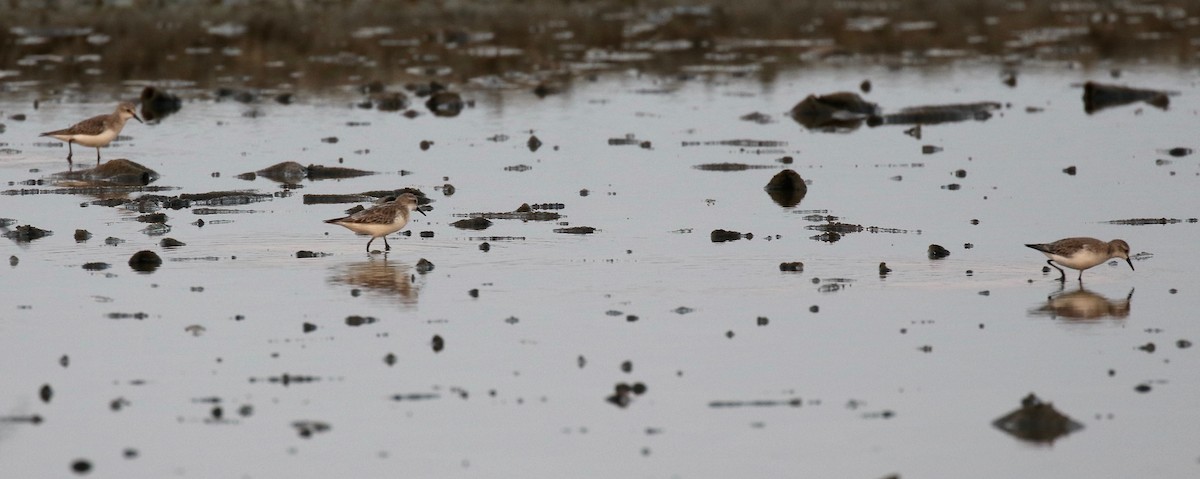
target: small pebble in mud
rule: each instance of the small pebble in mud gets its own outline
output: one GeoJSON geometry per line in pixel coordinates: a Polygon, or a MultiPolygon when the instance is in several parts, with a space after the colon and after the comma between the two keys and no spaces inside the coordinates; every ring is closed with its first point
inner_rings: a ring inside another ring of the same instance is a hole
{"type": "Polygon", "coordinates": [[[443,338],[439,335],[434,335],[431,342],[431,346],[434,352],[437,353],[441,352],[444,348],[444,342],[443,338]]]}
{"type": "Polygon", "coordinates": [[[946,257],[950,255],[950,252],[943,247],[939,245],[935,244],[931,244],[927,249],[928,257],[931,259],[941,259],[946,257]]]}
{"type": "Polygon", "coordinates": [[[450,183],[445,183],[442,187],[442,191],[444,196],[452,196],[456,192],[456,188],[450,183]]]}
{"type": "Polygon", "coordinates": [[[904,131],[904,134],[908,135],[916,139],[920,140],[922,137],[922,129],[920,125],[918,125],[904,131]]]}
{"type": "Polygon", "coordinates": [[[639,317],[631,314],[626,316],[626,321],[629,322],[634,322],[638,321],[639,317]]]}
{"type": "Polygon", "coordinates": [[[395,355],[391,353],[389,353],[384,357],[384,361],[388,366],[392,366],[396,363],[397,359],[395,355]]]}
{"type": "Polygon", "coordinates": [[[868,93],[870,92],[872,88],[872,84],[870,80],[863,80],[860,84],[859,86],[860,90],[864,93],[868,93]]]}
{"type": "Polygon", "coordinates": [[[76,242],[82,242],[86,241],[92,237],[91,233],[84,229],[76,229],[74,234],[74,238],[76,242]]]}
{"type": "Polygon", "coordinates": [[[776,161],[782,164],[788,165],[793,164],[794,160],[792,156],[785,156],[778,159],[776,161]]]}
{"type": "Polygon", "coordinates": [[[622,362],[620,366],[621,371],[625,373],[631,373],[633,368],[632,362],[627,360],[627,361],[622,362]]]}
{"type": "Polygon", "coordinates": [[[923,154],[927,155],[937,153],[943,151],[943,148],[933,145],[924,145],[921,150],[923,154]]]}
{"type": "Polygon", "coordinates": [[[978,294],[982,296],[990,296],[990,290],[982,290],[984,291],[980,291],[978,294]]]}
{"type": "Polygon", "coordinates": [[[1151,391],[1151,386],[1147,384],[1140,384],[1135,387],[1135,391],[1139,392],[1140,393],[1147,393],[1151,391]]]}
{"type": "Polygon", "coordinates": [[[53,394],[53,390],[49,384],[45,384],[40,388],[39,392],[39,396],[41,400],[45,403],[49,403],[51,401],[53,394]]]}
{"type": "Polygon", "coordinates": [[[809,309],[809,310],[811,313],[815,313],[819,312],[819,307],[816,305],[812,305],[809,309]]]}
{"type": "Polygon", "coordinates": [[[960,189],[961,189],[961,185],[956,183],[952,183],[952,184],[945,185],[940,188],[945,189],[951,191],[956,191],[960,189]]]}
{"type": "Polygon", "coordinates": [[[1176,288],[1173,288],[1169,289],[1169,294],[1177,294],[1178,290],[1176,288]]]}
{"type": "Polygon", "coordinates": [[[727,338],[732,339],[735,335],[735,333],[731,330],[730,330],[726,332],[725,335],[727,338]]]}
{"type": "Polygon", "coordinates": [[[1050,271],[1050,267],[1048,266],[1043,266],[1042,269],[1042,273],[1049,273],[1050,271]]]}
{"type": "Polygon", "coordinates": [[[92,466],[89,460],[83,459],[77,459],[71,463],[71,467],[72,471],[78,474],[83,475],[88,473],[92,470],[92,466]]]}
{"type": "Polygon", "coordinates": [[[1180,339],[1178,340],[1177,340],[1176,344],[1179,349],[1186,349],[1191,347],[1192,346],[1192,342],[1186,339],[1180,339]]]}
{"type": "Polygon", "coordinates": [[[756,320],[756,325],[761,327],[762,326],[767,326],[769,323],[769,318],[761,316],[759,316],[756,320]]]}
{"type": "Polygon", "coordinates": [[[426,230],[428,231],[422,231],[419,233],[419,237],[424,238],[432,238],[435,236],[434,231],[430,231],[426,230]]]}
{"type": "Polygon", "coordinates": [[[590,191],[588,189],[584,188],[579,191],[579,196],[583,197],[587,197],[590,193],[590,191]]]}
{"type": "Polygon", "coordinates": [[[965,276],[973,276],[974,273],[973,270],[966,270],[965,274],[967,275],[965,276]]]}
{"type": "Polygon", "coordinates": [[[965,170],[963,169],[959,169],[954,172],[954,176],[958,178],[965,178],[967,174],[965,170]]]}
{"type": "Polygon", "coordinates": [[[304,322],[302,325],[302,331],[305,333],[309,333],[314,331],[318,328],[317,327],[316,325],[308,322],[304,322]]]}
{"type": "Polygon", "coordinates": [[[136,459],[139,454],[138,450],[133,448],[124,449],[122,454],[125,459],[136,459]]]}
{"type": "Polygon", "coordinates": [[[433,263],[422,257],[417,263],[415,267],[418,273],[424,274],[429,272],[433,270],[435,266],[433,263]]]}
{"type": "Polygon", "coordinates": [[[361,294],[361,289],[357,288],[355,288],[350,291],[351,296],[354,297],[359,297],[361,294]]]}
{"type": "Polygon", "coordinates": [[[1138,349],[1144,351],[1148,353],[1154,353],[1156,349],[1156,345],[1152,342],[1150,342],[1138,347],[1138,349]]]}
{"type": "Polygon", "coordinates": [[[484,242],[479,245],[479,249],[484,252],[486,252],[490,251],[490,245],[488,242],[484,242]]]}
{"type": "Polygon", "coordinates": [[[531,152],[535,152],[541,147],[543,143],[535,136],[531,136],[527,142],[527,147],[531,152]]]}
{"type": "Polygon", "coordinates": [[[19,259],[16,255],[11,255],[9,259],[10,266],[15,267],[19,264],[19,259]]]}
{"type": "Polygon", "coordinates": [[[468,294],[473,298],[478,298],[479,296],[479,290],[476,288],[474,288],[470,290],[469,289],[468,294]]]}
{"type": "Polygon", "coordinates": [[[419,145],[419,146],[422,151],[428,151],[433,144],[433,142],[432,141],[424,140],[422,140],[419,145]]]}
{"type": "Polygon", "coordinates": [[[964,243],[963,249],[971,249],[974,247],[973,243],[964,243]]]}
{"type": "Polygon", "coordinates": [[[880,262],[878,268],[880,276],[884,276],[893,271],[892,269],[887,266],[885,262],[880,262]]]}
{"type": "Polygon", "coordinates": [[[586,358],[582,355],[581,355],[577,357],[577,364],[580,369],[584,368],[585,367],[587,362],[586,358]]]}
{"type": "Polygon", "coordinates": [[[1067,174],[1071,176],[1077,175],[1076,174],[1077,170],[1076,166],[1070,166],[1068,167],[1063,169],[1062,171],[1067,174]]]}
{"type": "Polygon", "coordinates": [[[326,137],[321,139],[321,141],[325,143],[334,144],[338,143],[339,139],[336,137],[332,136],[330,137],[326,137]]]}
{"type": "Polygon", "coordinates": [[[1181,157],[1189,155],[1194,151],[1190,148],[1180,147],[1176,147],[1168,150],[1167,151],[1168,154],[1175,157],[1181,157]]]}
{"type": "Polygon", "coordinates": [[[61,367],[65,368],[69,366],[70,360],[68,355],[64,355],[59,358],[59,363],[61,367]]]}

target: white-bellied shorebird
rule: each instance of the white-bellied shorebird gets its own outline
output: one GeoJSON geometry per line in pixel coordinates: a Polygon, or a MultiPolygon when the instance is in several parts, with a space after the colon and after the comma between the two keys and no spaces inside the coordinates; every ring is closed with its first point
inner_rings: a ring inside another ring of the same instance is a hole
{"type": "Polygon", "coordinates": [[[1126,259],[1132,270],[1135,270],[1129,257],[1130,247],[1124,240],[1116,239],[1106,242],[1094,238],[1084,237],[1072,237],[1045,244],[1026,244],[1026,246],[1041,252],[1048,257],[1047,263],[1061,272],[1060,281],[1065,282],[1065,272],[1054,263],[1078,270],[1079,274],[1078,280],[1081,281],[1083,271],[1103,263],[1109,259],[1114,258],[1126,259]]]}
{"type": "Polygon", "coordinates": [[[73,155],[72,144],[76,143],[97,149],[97,166],[100,162],[100,147],[106,146],[116,138],[123,128],[126,121],[130,118],[143,122],[138,116],[133,103],[123,102],[118,105],[113,113],[106,115],[100,115],[82,121],[68,128],[44,133],[39,136],[49,136],[67,142],[69,151],[67,158],[69,165],[73,165],[72,157],[73,155]]]}
{"type": "Polygon", "coordinates": [[[411,211],[417,211],[424,215],[426,214],[418,208],[418,197],[411,193],[404,193],[392,199],[384,201],[380,204],[344,217],[326,220],[327,223],[340,225],[358,234],[372,236],[366,247],[368,254],[370,250],[370,245],[375,238],[383,237],[385,242],[385,249],[390,251],[390,246],[387,242],[386,235],[397,232],[406,226],[409,220],[411,211]]]}

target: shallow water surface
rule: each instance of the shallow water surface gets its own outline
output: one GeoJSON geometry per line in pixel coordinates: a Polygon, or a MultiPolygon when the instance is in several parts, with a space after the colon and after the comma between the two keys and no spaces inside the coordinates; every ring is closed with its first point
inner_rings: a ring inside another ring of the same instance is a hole
{"type": "MultiPolygon", "coordinates": [[[[299,94],[295,104],[217,102],[198,94],[159,124],[127,124],[127,139],[103,151],[105,159],[128,158],[158,171],[162,196],[241,189],[274,195],[263,202],[221,206],[218,215],[167,209],[169,233],[152,237],[134,210],[92,204],[98,196],[55,191],[50,174],[66,170],[65,149],[36,135],[111,110],[114,97],[73,104],[0,97],[7,125],[0,162],[0,216],[54,232],[31,242],[2,241],[0,255],[13,258],[0,291],[0,464],[11,477],[65,476],[76,459],[89,461],[92,477],[628,476],[633,477],[1190,477],[1200,472],[1200,375],[1197,276],[1197,156],[1168,156],[1166,148],[1197,148],[1195,73],[1159,67],[1129,68],[1117,82],[1175,92],[1166,110],[1139,103],[1087,114],[1081,99],[1083,81],[1113,81],[1107,72],[1051,64],[1023,72],[1018,86],[1006,86],[997,67],[820,69],[791,72],[767,83],[722,75],[687,81],[614,72],[540,100],[528,91],[463,91],[475,104],[453,119],[358,110],[354,93],[299,94]],[[854,90],[868,77],[874,88],[863,97],[890,112],[916,105],[993,101],[1003,106],[987,120],[923,126],[921,140],[890,124],[838,133],[809,131],[784,114],[807,95],[854,90]],[[366,239],[324,222],[356,204],[304,204],[304,195],[356,193],[416,187],[433,200],[383,255],[363,252],[366,239]],[[1070,236],[1124,238],[1138,255],[1132,272],[1122,261],[1099,266],[1063,285],[1042,270],[1045,258],[1024,246],[1070,236]],[[1084,426],[1050,443],[1026,442],[991,426],[1031,392],[1084,426]],[[284,161],[362,169],[376,175],[291,184],[237,177],[284,161]],[[524,203],[552,206],[558,221],[496,220],[486,231],[461,230],[449,224],[475,213],[510,212],[524,203]],[[794,207],[779,206],[763,187],[785,167],[809,181],[807,195],[794,207]],[[833,215],[843,223],[880,227],[823,243],[808,215],[833,215]],[[152,273],[137,273],[125,263],[138,250],[156,251],[164,263],[152,273]],[[1107,221],[1157,217],[1181,219],[1175,224],[1128,226],[1107,221]],[[708,172],[695,166],[726,161],[764,168],[708,172]],[[752,234],[752,238],[716,243],[709,238],[716,228],[752,234]],[[929,260],[929,244],[947,247],[949,258],[929,260]],[[591,235],[556,233],[576,225],[597,228],[591,235]],[[803,272],[780,272],[779,263],[803,261],[803,272]],[[766,114],[767,124],[738,120],[752,111],[766,114]],[[158,246],[164,236],[187,244],[169,249],[158,246]],[[531,133],[545,144],[534,153],[526,145],[531,133]],[[94,261],[112,265],[99,272],[81,267],[94,261]],[[297,259],[300,250],[328,254],[297,259]],[[76,228],[94,235],[77,243],[76,228]]],[[[87,148],[76,148],[77,167],[93,167],[87,148]]]]}

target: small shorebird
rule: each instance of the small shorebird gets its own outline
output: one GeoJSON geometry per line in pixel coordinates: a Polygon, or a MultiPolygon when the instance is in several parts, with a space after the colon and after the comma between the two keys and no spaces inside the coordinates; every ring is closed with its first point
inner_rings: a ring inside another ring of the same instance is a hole
{"type": "Polygon", "coordinates": [[[73,165],[72,158],[72,143],[97,148],[97,166],[100,162],[100,147],[106,146],[114,140],[123,128],[127,119],[132,118],[142,122],[136,113],[134,104],[127,102],[121,102],[112,114],[100,115],[82,121],[68,128],[44,133],[39,136],[49,136],[67,142],[69,151],[67,158],[69,165],[73,165]]]}
{"type": "Polygon", "coordinates": [[[1125,259],[1133,271],[1134,267],[1129,257],[1130,247],[1124,240],[1116,239],[1106,242],[1094,238],[1084,237],[1074,237],[1059,240],[1049,244],[1026,244],[1025,246],[1040,251],[1048,257],[1047,263],[1061,272],[1060,281],[1065,282],[1065,271],[1057,266],[1056,262],[1060,265],[1079,270],[1078,280],[1082,281],[1082,271],[1103,263],[1111,258],[1120,258],[1125,259]]]}
{"type": "Polygon", "coordinates": [[[370,235],[372,239],[367,242],[366,251],[370,252],[370,245],[375,238],[383,237],[385,242],[385,249],[390,251],[390,246],[387,242],[386,235],[399,231],[408,223],[411,211],[415,210],[425,215],[418,207],[418,197],[411,193],[404,193],[396,197],[389,197],[380,204],[344,217],[326,220],[325,222],[340,225],[360,235],[370,235]]]}

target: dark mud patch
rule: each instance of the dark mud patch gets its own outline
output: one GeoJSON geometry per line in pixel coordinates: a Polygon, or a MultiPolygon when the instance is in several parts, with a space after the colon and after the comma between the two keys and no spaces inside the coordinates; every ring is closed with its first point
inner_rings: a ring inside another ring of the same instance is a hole
{"type": "MultiPolygon", "coordinates": [[[[870,118],[867,123],[871,126],[892,125],[933,125],[969,121],[984,121],[990,119],[994,113],[1003,107],[999,102],[975,102],[968,103],[906,107],[895,113],[886,114],[870,118]]],[[[919,129],[916,136],[919,138],[919,129]]]]}
{"type": "Polygon", "coordinates": [[[152,251],[146,250],[142,250],[132,255],[128,261],[129,266],[135,271],[142,273],[149,273],[154,271],[163,264],[161,257],[152,251]]]}
{"type": "Polygon", "coordinates": [[[643,395],[647,392],[647,388],[642,382],[637,382],[629,384],[623,382],[615,385],[611,394],[605,398],[606,401],[620,408],[626,408],[631,405],[635,397],[643,395]]]}
{"type": "Polygon", "coordinates": [[[65,186],[91,187],[114,186],[145,186],[158,179],[160,175],[155,171],[138,163],[125,159],[114,159],[103,163],[95,168],[58,173],[51,176],[57,184],[65,186]]]}
{"type": "Polygon", "coordinates": [[[792,398],[794,399],[776,400],[719,400],[709,401],[708,407],[716,409],[752,407],[800,407],[804,404],[801,398],[792,398]]]}
{"type": "Polygon", "coordinates": [[[927,249],[927,254],[929,259],[942,259],[949,256],[951,254],[949,250],[939,245],[935,244],[930,244],[927,249]]]}
{"type": "Polygon", "coordinates": [[[390,397],[394,401],[402,402],[425,401],[440,399],[441,395],[434,393],[404,393],[402,394],[395,394],[390,397]]]}
{"type": "Polygon", "coordinates": [[[305,166],[293,161],[279,163],[258,171],[239,175],[238,179],[253,180],[260,176],[281,183],[294,184],[306,179],[313,181],[329,179],[338,179],[353,178],[372,175],[377,173],[352,168],[325,166],[313,164],[305,166]]]}
{"type": "Polygon", "coordinates": [[[775,122],[774,118],[770,115],[760,112],[751,112],[753,113],[746,114],[739,117],[739,120],[751,122],[762,125],[770,124],[775,122]]]}
{"type": "Polygon", "coordinates": [[[722,229],[715,229],[710,234],[710,238],[711,242],[716,243],[726,242],[739,240],[744,238],[749,240],[754,238],[753,233],[743,233],[735,231],[722,229]]]}
{"type": "Polygon", "coordinates": [[[300,259],[309,258],[318,258],[322,257],[331,256],[331,253],[317,252],[306,250],[300,250],[295,253],[295,257],[300,259]]]}
{"type": "Polygon", "coordinates": [[[1021,400],[1021,407],[993,421],[994,426],[1020,439],[1032,442],[1050,444],[1060,437],[1082,429],[1084,426],[1055,409],[1052,404],[1043,402],[1032,393],[1021,400]]]}
{"type": "Polygon", "coordinates": [[[739,139],[733,140],[701,141],[686,141],[682,142],[682,147],[699,146],[729,146],[747,148],[775,148],[787,146],[787,142],[783,141],[763,140],[739,139]]]}
{"type": "Polygon", "coordinates": [[[804,272],[804,262],[786,262],[780,263],[779,268],[781,272],[804,272]]]}
{"type": "Polygon", "coordinates": [[[1101,110],[1140,102],[1165,110],[1169,105],[1169,93],[1164,91],[1136,88],[1092,82],[1088,82],[1083,85],[1084,90],[1083,97],[1084,109],[1087,114],[1092,114],[1101,110]]]}
{"type": "Polygon", "coordinates": [[[744,171],[754,169],[772,169],[776,167],[773,165],[753,165],[741,163],[727,163],[707,163],[693,166],[693,168],[704,171],[714,171],[729,172],[744,171]]]}
{"type": "Polygon", "coordinates": [[[529,205],[529,203],[524,203],[515,210],[510,212],[480,213],[457,214],[453,215],[459,217],[478,218],[490,220],[501,219],[509,219],[525,221],[552,221],[561,219],[562,215],[556,212],[544,210],[552,210],[563,209],[565,206],[561,203],[550,203],[529,205]]]}
{"type": "Polygon", "coordinates": [[[628,146],[635,145],[644,149],[648,149],[652,148],[652,143],[647,140],[638,140],[635,135],[631,133],[622,138],[609,138],[607,144],[611,146],[628,146]]]}
{"type": "Polygon", "coordinates": [[[772,177],[764,188],[773,201],[782,207],[789,208],[799,205],[806,195],[808,188],[808,184],[798,173],[791,169],[785,169],[772,177]]]}
{"type": "Polygon", "coordinates": [[[493,222],[480,216],[476,216],[468,219],[464,219],[453,222],[451,226],[461,229],[476,230],[483,230],[491,226],[493,222]]]}
{"type": "Polygon", "coordinates": [[[291,424],[301,438],[307,439],[317,434],[325,433],[331,431],[331,427],[327,422],[308,420],[302,420],[300,421],[295,421],[291,424]]]}
{"type": "Polygon", "coordinates": [[[599,230],[597,228],[586,226],[575,226],[577,227],[557,228],[553,230],[555,233],[584,235],[589,234],[593,234],[599,230]]]}
{"type": "MultiPolygon", "coordinates": [[[[832,243],[838,241],[845,235],[854,233],[865,232],[876,234],[886,233],[891,234],[908,234],[913,231],[904,229],[873,226],[864,226],[857,224],[844,223],[836,216],[811,213],[805,216],[805,220],[817,222],[826,221],[822,224],[805,226],[805,229],[822,232],[820,234],[809,238],[814,240],[832,243]]],[[[920,235],[920,229],[914,232],[920,235]]]]}
{"type": "Polygon", "coordinates": [[[810,130],[828,132],[848,132],[858,128],[868,118],[879,115],[880,109],[876,104],[865,100],[856,93],[848,92],[838,92],[824,95],[810,95],[796,105],[789,111],[789,115],[798,123],[810,130]]]}
{"type": "Polygon", "coordinates": [[[1179,218],[1163,218],[1137,218],[1105,221],[1106,224],[1125,225],[1135,226],[1144,225],[1163,225],[1185,223],[1195,223],[1200,222],[1200,219],[1196,218],[1180,219],[1179,218]]]}
{"type": "MultiPolygon", "coordinates": [[[[3,231],[4,237],[19,243],[27,243],[53,234],[51,230],[46,230],[30,225],[21,225],[10,231],[3,231]]],[[[0,229],[7,229],[1,226],[0,229]]]]}

